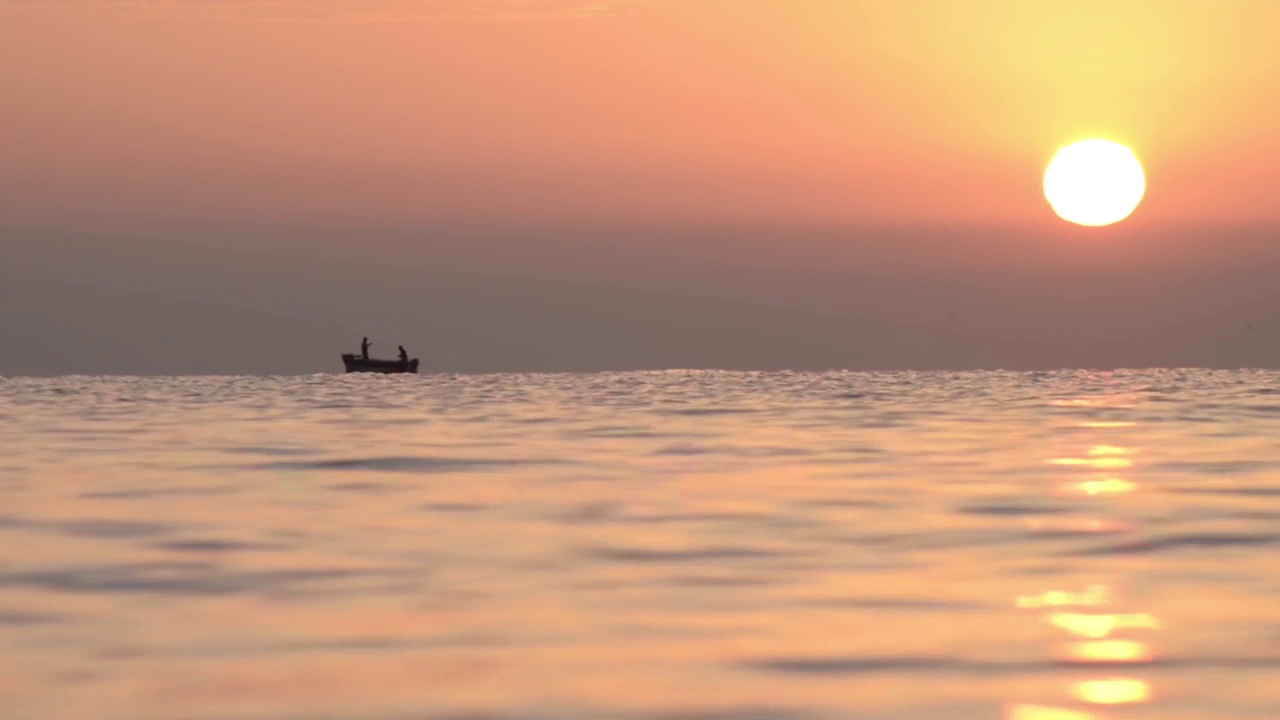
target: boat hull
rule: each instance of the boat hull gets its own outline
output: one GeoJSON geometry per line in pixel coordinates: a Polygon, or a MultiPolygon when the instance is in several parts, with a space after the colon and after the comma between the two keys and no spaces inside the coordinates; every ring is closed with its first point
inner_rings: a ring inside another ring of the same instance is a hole
{"type": "Polygon", "coordinates": [[[399,360],[367,359],[357,355],[343,353],[342,358],[346,373],[353,373],[399,374],[403,373],[418,374],[419,360],[416,358],[403,362],[399,360]]]}

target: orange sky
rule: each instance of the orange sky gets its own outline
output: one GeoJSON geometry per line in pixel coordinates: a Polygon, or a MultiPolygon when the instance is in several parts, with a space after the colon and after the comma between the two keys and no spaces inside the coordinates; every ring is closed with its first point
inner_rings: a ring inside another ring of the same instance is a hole
{"type": "Polygon", "coordinates": [[[1130,225],[1190,222],[1268,224],[1277,212],[1268,192],[1280,179],[1280,71],[1280,4],[1269,2],[1082,1],[620,0],[0,0],[0,212],[8,222],[48,222],[64,217],[266,220],[277,222],[390,222],[417,227],[500,220],[516,227],[554,223],[773,222],[807,225],[1007,225],[1061,229],[1040,194],[1040,174],[1056,146],[1095,133],[1131,144],[1147,167],[1149,190],[1130,225]]]}
{"type": "Polygon", "coordinates": [[[0,334],[24,349],[25,371],[269,372],[322,369],[334,346],[367,334],[449,349],[464,370],[668,367],[1119,367],[1153,365],[1280,366],[1279,212],[1270,192],[1280,185],[1280,3],[1153,0],[882,0],[0,0],[0,334]],[[1058,146],[1094,134],[1130,144],[1147,167],[1148,195],[1131,218],[1108,228],[1083,228],[1058,220],[1041,194],[1042,171],[1058,146]]]}

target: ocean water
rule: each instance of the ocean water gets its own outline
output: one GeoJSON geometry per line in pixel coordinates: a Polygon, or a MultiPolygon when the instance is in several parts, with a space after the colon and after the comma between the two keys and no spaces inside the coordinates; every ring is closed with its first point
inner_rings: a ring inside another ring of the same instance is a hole
{"type": "Polygon", "coordinates": [[[687,372],[569,375],[0,379],[0,719],[326,720],[744,719],[977,720],[1273,719],[1280,716],[1280,372],[822,373],[818,374],[687,372]]]}

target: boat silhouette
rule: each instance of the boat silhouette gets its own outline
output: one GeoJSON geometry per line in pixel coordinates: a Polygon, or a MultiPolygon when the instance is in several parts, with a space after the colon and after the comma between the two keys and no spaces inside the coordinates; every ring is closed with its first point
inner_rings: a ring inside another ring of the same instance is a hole
{"type": "Polygon", "coordinates": [[[342,354],[342,359],[347,373],[379,373],[384,374],[407,373],[418,374],[419,360],[416,358],[404,360],[394,360],[366,358],[358,354],[342,354]]]}

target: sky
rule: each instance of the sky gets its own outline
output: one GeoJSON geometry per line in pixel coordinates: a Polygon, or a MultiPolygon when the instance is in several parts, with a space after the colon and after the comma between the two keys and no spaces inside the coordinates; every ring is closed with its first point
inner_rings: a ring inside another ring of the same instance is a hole
{"type": "Polygon", "coordinates": [[[1137,365],[1280,366],[1280,299],[1276,295],[1280,120],[1280,5],[1272,2],[721,0],[0,0],[0,333],[21,350],[0,360],[0,373],[326,372],[367,333],[388,356],[400,342],[441,369],[473,372],[701,367],[822,369],[1112,367],[1137,365]],[[1084,137],[1105,137],[1131,146],[1147,170],[1148,194],[1130,219],[1108,228],[1080,228],[1056,218],[1041,194],[1042,171],[1058,147],[1084,137]]]}

